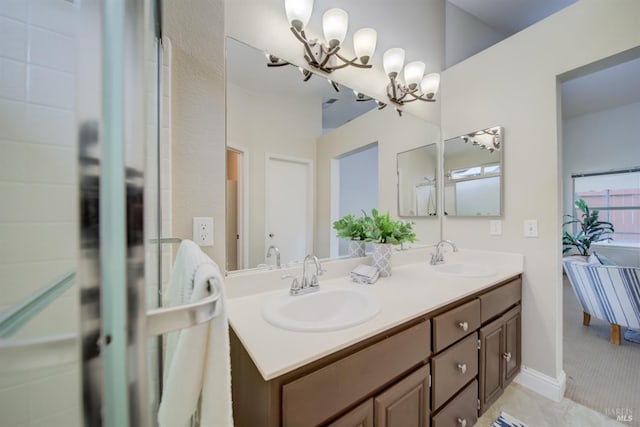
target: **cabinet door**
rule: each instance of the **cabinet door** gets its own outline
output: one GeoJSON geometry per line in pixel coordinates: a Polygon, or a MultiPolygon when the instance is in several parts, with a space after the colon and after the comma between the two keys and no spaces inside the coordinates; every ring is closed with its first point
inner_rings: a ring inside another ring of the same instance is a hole
{"type": "Polygon", "coordinates": [[[521,312],[520,305],[507,313],[504,317],[504,329],[505,343],[503,355],[505,368],[504,369],[504,376],[503,387],[506,387],[518,373],[520,369],[521,354],[520,353],[520,343],[521,337],[520,333],[521,325],[521,312]]]}
{"type": "Polygon", "coordinates": [[[374,399],[375,421],[375,427],[429,427],[429,410],[428,406],[429,396],[429,386],[428,381],[429,365],[426,365],[388,389],[374,399]]]}
{"type": "Polygon", "coordinates": [[[480,335],[481,347],[480,352],[479,381],[480,395],[479,397],[481,404],[480,410],[482,414],[502,393],[503,385],[503,360],[504,336],[503,320],[500,318],[480,329],[480,335]]]}
{"type": "Polygon", "coordinates": [[[357,407],[347,413],[326,427],[373,427],[374,411],[373,399],[369,399],[357,407]]]}

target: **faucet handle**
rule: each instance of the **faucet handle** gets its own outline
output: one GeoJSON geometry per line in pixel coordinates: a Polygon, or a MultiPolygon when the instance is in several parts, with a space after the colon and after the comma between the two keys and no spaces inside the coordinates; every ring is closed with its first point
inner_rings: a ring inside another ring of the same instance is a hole
{"type": "Polygon", "coordinates": [[[300,290],[301,288],[298,278],[290,274],[286,274],[281,276],[281,280],[288,279],[290,278],[293,279],[291,283],[290,290],[291,293],[294,293],[300,290]]]}

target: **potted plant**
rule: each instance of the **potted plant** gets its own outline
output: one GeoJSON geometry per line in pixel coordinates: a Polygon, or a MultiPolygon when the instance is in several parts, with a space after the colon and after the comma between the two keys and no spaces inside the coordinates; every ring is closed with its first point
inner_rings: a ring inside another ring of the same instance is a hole
{"type": "Polygon", "coordinates": [[[572,234],[567,231],[563,232],[563,254],[577,249],[579,255],[587,258],[590,254],[590,248],[593,242],[612,240],[609,234],[614,232],[614,226],[609,222],[599,220],[599,211],[596,209],[591,210],[583,199],[579,199],[575,201],[575,207],[582,212],[579,219],[572,215],[564,215],[570,219],[563,223],[564,226],[575,224],[579,225],[577,233],[572,234]]]}
{"type": "Polygon", "coordinates": [[[333,223],[333,227],[336,231],[337,237],[348,240],[349,242],[349,257],[365,257],[365,237],[363,229],[363,218],[357,218],[350,214],[348,214],[333,223]]]}
{"type": "Polygon", "coordinates": [[[401,244],[407,242],[415,242],[416,236],[409,222],[391,219],[388,213],[381,216],[376,209],[372,209],[370,217],[365,211],[362,219],[363,223],[363,231],[365,240],[373,243],[373,254],[372,252],[373,265],[378,268],[382,277],[387,277],[391,275],[392,262],[391,264],[392,245],[401,244]]]}

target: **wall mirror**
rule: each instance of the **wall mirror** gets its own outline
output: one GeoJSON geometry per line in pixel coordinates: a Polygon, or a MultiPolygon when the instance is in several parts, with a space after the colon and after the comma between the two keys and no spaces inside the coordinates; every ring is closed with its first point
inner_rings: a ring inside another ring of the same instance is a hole
{"type": "Polygon", "coordinates": [[[444,146],[444,214],[450,216],[500,216],[502,212],[502,193],[503,183],[502,172],[503,166],[504,132],[502,127],[496,126],[445,140],[444,146]]]}
{"type": "MultiPolygon", "coordinates": [[[[279,261],[282,266],[301,261],[305,254],[313,253],[323,259],[338,257],[344,253],[331,226],[332,222],[345,213],[343,208],[355,198],[344,196],[348,190],[360,196],[371,195],[368,199],[351,208],[356,215],[373,207],[394,213],[396,202],[395,158],[397,153],[440,139],[440,127],[405,113],[401,118],[390,106],[379,111],[375,102],[340,84],[337,92],[324,76],[313,75],[307,82],[296,66],[268,67],[264,52],[232,38],[226,37],[227,194],[226,213],[227,237],[227,271],[274,266],[279,261]]],[[[428,225],[418,224],[415,231],[429,242],[439,238],[439,226],[431,219],[428,225]]]]}
{"type": "Polygon", "coordinates": [[[397,156],[398,194],[398,217],[437,217],[437,172],[438,154],[437,145],[434,143],[396,154],[397,156]]]}

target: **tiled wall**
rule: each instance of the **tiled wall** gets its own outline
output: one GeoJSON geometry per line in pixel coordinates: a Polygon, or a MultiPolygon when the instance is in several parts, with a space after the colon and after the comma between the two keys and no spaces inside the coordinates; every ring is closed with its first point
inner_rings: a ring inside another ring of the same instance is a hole
{"type": "MultiPolygon", "coordinates": [[[[76,267],[78,232],[75,94],[75,25],[76,5],[66,0],[0,0],[0,311],[10,307],[62,274],[76,267]]],[[[26,371],[12,371],[10,361],[0,368],[0,423],[3,427],[24,426],[79,426],[80,400],[79,366],[77,362],[26,371]]],[[[17,334],[16,339],[48,336],[77,331],[78,320],[77,290],[74,286],[17,334]]]]}

